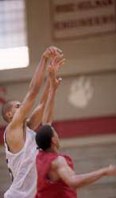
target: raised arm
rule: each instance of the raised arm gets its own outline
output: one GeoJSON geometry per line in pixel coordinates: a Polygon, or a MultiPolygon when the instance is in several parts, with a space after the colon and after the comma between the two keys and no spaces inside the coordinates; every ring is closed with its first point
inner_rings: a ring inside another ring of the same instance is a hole
{"type": "Polygon", "coordinates": [[[47,100],[48,99],[50,84],[49,80],[47,77],[47,81],[45,87],[45,88],[42,95],[40,99],[39,105],[35,108],[30,117],[28,121],[28,124],[29,128],[30,128],[35,131],[36,131],[36,130],[42,121],[43,114],[47,100]]]}
{"type": "Polygon", "coordinates": [[[48,47],[42,55],[39,63],[36,70],[30,83],[28,91],[20,107],[15,114],[10,125],[13,127],[20,126],[21,122],[23,125],[23,122],[27,117],[34,103],[36,97],[40,89],[43,79],[45,73],[45,69],[47,64],[48,59],[55,55],[53,54],[58,54],[59,52],[57,48],[53,47],[48,47]]]}
{"type": "Polygon", "coordinates": [[[56,75],[59,69],[63,64],[65,60],[64,59],[62,55],[62,54],[54,57],[53,57],[51,61],[49,66],[48,67],[48,75],[45,89],[44,90],[43,94],[41,98],[38,106],[36,107],[35,108],[30,117],[29,122],[28,120],[28,125],[31,129],[36,130],[40,124],[40,123],[44,124],[47,123],[51,123],[53,119],[53,112],[54,102],[55,94],[56,90],[60,83],[61,79],[62,78],[57,78],[56,75]]]}
{"type": "Polygon", "coordinates": [[[13,117],[12,122],[11,120],[10,126],[12,126],[14,128],[21,124],[23,124],[24,119],[25,120],[33,105],[36,97],[40,88],[44,76],[45,70],[47,63],[47,59],[46,57],[42,55],[39,63],[36,70],[30,83],[28,91],[26,95],[23,100],[23,101],[20,107],[16,112],[13,117]]]}
{"type": "Polygon", "coordinates": [[[104,176],[116,176],[116,166],[112,166],[111,164],[111,166],[100,169],[86,174],[81,174],[79,175],[75,174],[75,173],[68,165],[66,161],[63,157],[58,157],[52,164],[52,168],[54,168],[56,173],[59,177],[60,178],[68,185],[76,189],[76,188],[80,188],[93,183],[95,182],[104,176]]]}
{"type": "Polygon", "coordinates": [[[50,84],[50,86],[48,98],[45,108],[42,121],[43,126],[45,124],[51,124],[53,120],[53,116],[54,108],[55,97],[56,91],[62,79],[58,77],[57,78],[57,73],[59,69],[65,62],[65,60],[63,56],[58,56],[60,57],[55,57],[48,67],[48,73],[50,84]]]}
{"type": "Polygon", "coordinates": [[[45,124],[50,124],[50,126],[53,120],[53,116],[54,106],[55,98],[56,90],[58,86],[59,85],[61,80],[59,78],[57,81],[57,87],[51,88],[50,89],[48,97],[45,108],[44,109],[42,121],[43,126],[45,124]]]}

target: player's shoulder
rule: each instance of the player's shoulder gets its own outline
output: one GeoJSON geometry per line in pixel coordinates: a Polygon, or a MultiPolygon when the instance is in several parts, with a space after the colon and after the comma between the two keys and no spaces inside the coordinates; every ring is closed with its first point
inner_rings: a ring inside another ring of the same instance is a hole
{"type": "Polygon", "coordinates": [[[64,156],[58,155],[60,156],[58,156],[53,160],[52,165],[55,169],[56,168],[63,166],[67,164],[67,162],[64,156]]]}
{"type": "Polygon", "coordinates": [[[9,133],[13,132],[13,130],[17,128],[17,126],[12,120],[7,126],[5,131],[7,132],[5,133],[9,133]]]}

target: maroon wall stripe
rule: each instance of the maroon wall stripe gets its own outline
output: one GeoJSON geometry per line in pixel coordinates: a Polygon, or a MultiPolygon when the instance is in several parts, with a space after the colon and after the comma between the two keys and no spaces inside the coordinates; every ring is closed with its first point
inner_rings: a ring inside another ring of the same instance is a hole
{"type": "MultiPolygon", "coordinates": [[[[98,135],[112,134],[116,134],[116,116],[109,116],[111,117],[106,117],[90,118],[74,120],[56,121],[52,124],[59,133],[61,138],[79,137],[89,136],[98,135]]],[[[3,142],[3,132],[5,127],[0,127],[0,144],[4,143],[3,142]]]]}
{"type": "Polygon", "coordinates": [[[116,134],[116,116],[111,116],[113,117],[107,117],[91,118],[76,120],[70,120],[54,122],[54,127],[56,128],[60,135],[60,137],[65,138],[74,137],[78,136],[79,137],[88,136],[104,134],[116,134]]]}

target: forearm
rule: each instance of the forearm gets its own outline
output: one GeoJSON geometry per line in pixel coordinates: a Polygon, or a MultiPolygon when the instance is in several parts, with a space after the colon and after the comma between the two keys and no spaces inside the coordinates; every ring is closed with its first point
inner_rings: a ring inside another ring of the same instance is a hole
{"type": "Polygon", "coordinates": [[[41,123],[42,123],[43,114],[45,107],[48,97],[50,84],[48,78],[42,95],[40,99],[40,101],[38,105],[34,110],[31,115],[28,121],[28,125],[31,129],[36,130],[40,124],[41,123]]]}
{"type": "Polygon", "coordinates": [[[29,86],[29,89],[34,92],[34,91],[38,91],[38,90],[40,87],[43,80],[44,74],[45,74],[45,70],[47,63],[47,58],[46,57],[42,55],[38,66],[37,67],[37,68],[34,74],[29,86]]]}
{"type": "Polygon", "coordinates": [[[42,124],[51,124],[53,120],[53,113],[54,109],[55,95],[56,90],[54,89],[50,91],[49,94],[47,102],[45,108],[43,115],[42,124]]]}
{"type": "Polygon", "coordinates": [[[62,53],[63,52],[59,49],[55,47],[51,46],[52,47],[47,48],[43,54],[42,55],[38,66],[36,70],[32,80],[29,87],[31,91],[35,92],[35,94],[37,89],[38,91],[38,89],[41,85],[43,78],[44,73],[46,64],[48,63],[46,62],[50,59],[48,58],[54,57],[62,53]]]}
{"type": "Polygon", "coordinates": [[[73,182],[73,186],[76,188],[80,188],[84,186],[88,185],[95,182],[101,178],[102,177],[107,175],[107,168],[102,168],[104,169],[100,169],[96,171],[90,173],[79,175],[77,175],[73,176],[73,180],[72,178],[73,182]]]}
{"type": "Polygon", "coordinates": [[[48,97],[49,94],[50,82],[48,78],[47,79],[44,90],[40,99],[40,104],[46,104],[48,97]]]}

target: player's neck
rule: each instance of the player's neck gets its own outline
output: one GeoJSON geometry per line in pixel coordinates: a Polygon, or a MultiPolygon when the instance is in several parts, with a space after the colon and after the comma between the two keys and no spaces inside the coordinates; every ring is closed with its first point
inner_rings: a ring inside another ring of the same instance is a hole
{"type": "Polygon", "coordinates": [[[52,147],[48,149],[47,148],[47,152],[49,152],[58,153],[58,149],[56,147],[52,148],[52,147]]]}

